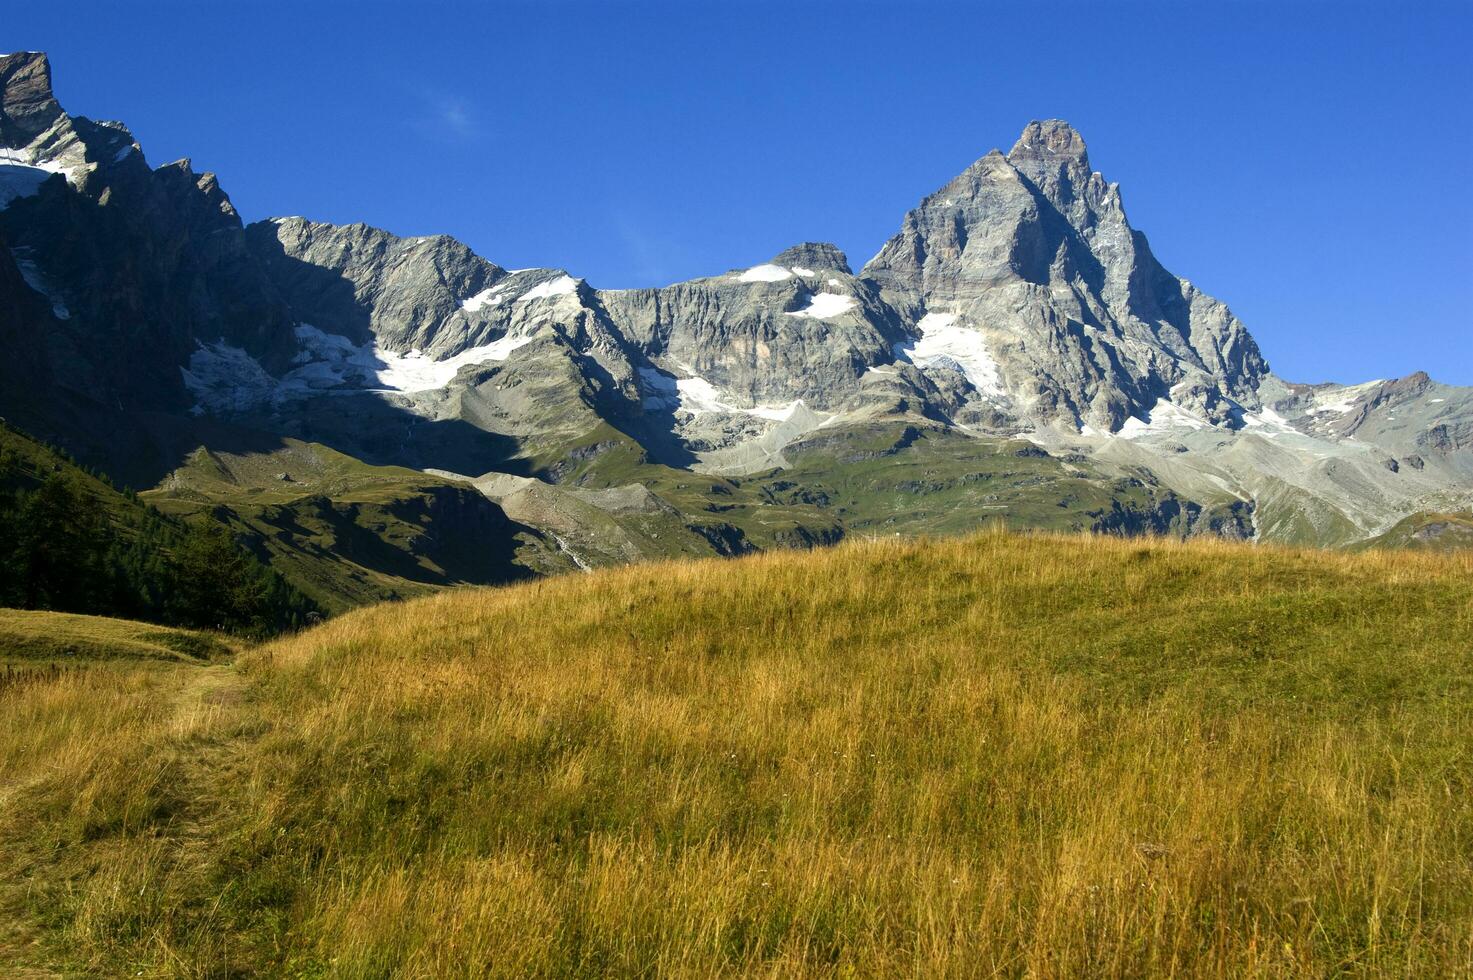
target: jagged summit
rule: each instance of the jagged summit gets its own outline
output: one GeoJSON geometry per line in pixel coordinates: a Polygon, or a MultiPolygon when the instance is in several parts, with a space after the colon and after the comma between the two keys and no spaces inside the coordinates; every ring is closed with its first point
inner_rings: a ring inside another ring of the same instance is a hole
{"type": "MultiPolygon", "coordinates": [[[[945,315],[979,334],[1013,412],[1044,423],[1116,432],[1131,418],[1145,418],[1157,401],[1168,395],[1213,424],[1230,424],[1236,410],[1260,408],[1256,390],[1268,369],[1246,328],[1221,304],[1164,270],[1127,220],[1114,187],[1090,170],[1084,140],[1066,121],[1030,122],[1007,156],[993,151],[920,203],[862,274],[882,285],[886,300],[918,323],[927,314],[945,315]]],[[[981,396],[994,371],[980,371],[974,387],[981,396]]]]}
{"type": "Polygon", "coordinates": [[[1088,170],[1089,164],[1086,145],[1081,135],[1068,122],[1058,119],[1029,122],[1007,156],[1008,160],[1021,169],[1028,165],[1038,164],[1051,165],[1059,163],[1076,164],[1088,170]]]}
{"type": "Polygon", "coordinates": [[[62,111],[52,92],[50,63],[46,54],[39,52],[21,52],[0,57],[0,141],[9,146],[23,146],[50,127],[62,111]]]}
{"type": "Polygon", "coordinates": [[[17,52],[0,56],[0,104],[8,109],[12,104],[24,101],[43,101],[52,98],[51,83],[51,69],[48,56],[43,52],[17,52]]]}
{"type": "Polygon", "coordinates": [[[846,274],[852,274],[845,253],[833,244],[825,242],[805,242],[793,246],[785,250],[772,259],[772,264],[777,266],[807,268],[818,270],[838,271],[846,274]]]}
{"type": "Polygon", "coordinates": [[[1105,202],[1112,189],[1099,174],[1092,173],[1084,139],[1072,126],[1063,120],[1031,121],[1006,157],[1007,162],[1046,197],[1075,225],[1083,229],[1095,220],[1090,214],[1105,202]]]}

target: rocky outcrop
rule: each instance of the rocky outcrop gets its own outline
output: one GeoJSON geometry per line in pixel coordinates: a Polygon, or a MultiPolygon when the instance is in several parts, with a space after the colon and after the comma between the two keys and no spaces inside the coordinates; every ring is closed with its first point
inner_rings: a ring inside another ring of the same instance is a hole
{"type": "Polygon", "coordinates": [[[295,217],[259,222],[247,229],[248,241],[300,321],[360,343],[376,339],[386,348],[396,350],[418,349],[432,355],[453,353],[482,342],[491,331],[494,309],[508,299],[493,288],[508,277],[506,272],[448,236],[402,238],[362,224],[335,226],[295,217]]]}
{"type": "Polygon", "coordinates": [[[1122,506],[1117,500],[1110,509],[1090,514],[1094,521],[1090,528],[1091,532],[1128,536],[1152,535],[1178,537],[1223,537],[1238,540],[1248,540],[1254,536],[1253,506],[1251,502],[1239,501],[1210,508],[1168,492],[1149,507],[1122,506]]]}
{"type": "Polygon", "coordinates": [[[719,391],[735,409],[788,404],[801,400],[810,408],[833,411],[858,394],[861,377],[869,367],[894,361],[893,345],[904,336],[899,320],[872,284],[850,274],[844,254],[832,245],[807,243],[786,250],[769,261],[721,275],[655,289],[602,291],[597,295],[604,311],[636,354],[676,380],[695,379],[719,391]]]}
{"type": "Polygon", "coordinates": [[[1232,404],[1257,407],[1256,386],[1268,369],[1246,328],[1222,304],[1165,271],[1127,221],[1119,189],[1091,169],[1082,137],[1063,121],[1032,122],[1009,153],[990,152],[907,215],[900,231],[860,273],[880,285],[885,297],[919,327],[927,313],[979,333],[1002,381],[993,397],[1016,412],[1044,421],[1115,431],[1130,417],[1144,415],[1160,398],[1168,398],[1217,423],[1230,422],[1232,404]]]}
{"type": "Polygon", "coordinates": [[[57,122],[64,113],[52,93],[50,64],[46,55],[39,52],[23,52],[0,58],[0,121],[0,140],[8,147],[25,146],[57,122]]]}
{"type": "MultiPolygon", "coordinates": [[[[149,412],[181,412],[192,404],[179,369],[202,341],[227,341],[274,365],[286,364],[293,352],[290,316],[264,270],[245,248],[241,222],[212,174],[196,174],[185,160],[152,171],[126,127],[65,115],[50,92],[50,69],[43,55],[25,54],[0,58],[0,186],[0,232],[30,291],[44,301],[44,323],[31,325],[32,346],[56,390],[38,404],[29,389],[0,391],[0,412],[46,414],[46,404],[56,407],[42,425],[85,459],[126,469],[130,451],[96,435],[116,427],[87,420],[89,416],[119,419],[149,412]]],[[[22,309],[0,308],[0,333],[21,329],[22,309]]]]}
{"type": "Polygon", "coordinates": [[[835,272],[846,276],[853,275],[845,254],[839,248],[831,243],[821,242],[805,242],[788,248],[773,258],[772,264],[781,267],[813,270],[821,272],[835,272]]]}

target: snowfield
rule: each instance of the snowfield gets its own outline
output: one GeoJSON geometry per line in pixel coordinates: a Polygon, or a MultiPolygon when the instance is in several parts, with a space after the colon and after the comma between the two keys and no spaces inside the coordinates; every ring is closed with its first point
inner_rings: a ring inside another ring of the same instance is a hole
{"type": "Polygon", "coordinates": [[[1309,414],[1345,414],[1354,410],[1361,396],[1373,388],[1385,382],[1380,379],[1356,385],[1335,389],[1330,392],[1316,393],[1316,405],[1308,410],[1309,414]]]}
{"type": "Polygon", "coordinates": [[[896,348],[896,354],[923,369],[941,367],[959,370],[979,393],[993,399],[1004,399],[1006,395],[998,365],[979,330],[957,324],[958,316],[949,313],[929,312],[916,324],[917,335],[915,339],[896,348]]]}
{"type": "Polygon", "coordinates": [[[643,390],[642,404],[645,412],[668,411],[693,415],[711,414],[740,414],[776,421],[786,421],[803,403],[801,399],[782,405],[743,407],[733,404],[725,394],[707,380],[698,376],[678,378],[653,368],[638,368],[643,390]]]}
{"type": "Polygon", "coordinates": [[[44,297],[51,303],[53,316],[59,320],[69,320],[71,314],[61,295],[54,290],[35,262],[29,258],[31,251],[30,247],[18,247],[10,250],[18,270],[27,286],[44,297]]]}
{"type": "Polygon", "coordinates": [[[511,353],[535,339],[535,331],[503,337],[437,361],[417,349],[402,353],[379,347],[375,340],[361,346],[344,336],[328,333],[306,323],[294,330],[301,347],[292,364],[297,365],[279,379],[272,376],[246,351],[223,342],[202,345],[192,354],[188,368],[180,368],[187,388],[197,398],[196,414],[205,411],[240,411],[307,398],[318,394],[372,391],[411,393],[443,389],[465,366],[506,360],[511,353]]]}
{"type": "Polygon", "coordinates": [[[507,287],[503,285],[486,289],[468,298],[461,303],[461,309],[468,313],[476,313],[488,307],[493,307],[500,304],[505,298],[504,291],[507,287]]]}
{"type": "Polygon", "coordinates": [[[69,182],[75,182],[75,176],[64,167],[52,161],[38,158],[23,150],[0,147],[0,209],[6,208],[18,198],[31,196],[37,193],[42,183],[53,175],[59,173],[64,174],[69,182]]]}
{"type": "Polygon", "coordinates": [[[1183,430],[1194,430],[1210,428],[1210,424],[1171,402],[1164,399],[1159,399],[1147,414],[1145,421],[1135,417],[1127,418],[1115,435],[1125,439],[1135,439],[1155,434],[1160,434],[1183,430]]]}
{"type": "Polygon", "coordinates": [[[768,263],[755,266],[736,276],[739,282],[773,282],[782,281],[792,277],[792,273],[782,267],[768,263]]]}
{"type": "Polygon", "coordinates": [[[799,316],[823,319],[839,316],[852,310],[856,305],[856,301],[851,297],[830,293],[820,293],[811,297],[808,305],[798,310],[786,312],[786,316],[799,316]]]}
{"type": "Polygon", "coordinates": [[[525,302],[558,297],[575,293],[579,280],[567,275],[563,275],[532,288],[518,298],[515,302],[525,302]]]}

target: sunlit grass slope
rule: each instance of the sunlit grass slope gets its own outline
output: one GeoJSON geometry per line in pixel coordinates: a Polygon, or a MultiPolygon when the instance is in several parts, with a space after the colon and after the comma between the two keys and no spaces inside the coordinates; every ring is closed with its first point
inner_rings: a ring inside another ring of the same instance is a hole
{"type": "Polygon", "coordinates": [[[0,666],[47,662],[63,666],[119,659],[144,659],[205,661],[231,656],[236,650],[224,637],[214,634],[101,616],[0,608],[0,666]]]}
{"type": "Polygon", "coordinates": [[[854,544],[823,552],[636,567],[369,608],[244,656],[236,674],[182,666],[151,682],[98,675],[2,699],[0,870],[24,955],[106,973],[379,976],[784,976],[1459,976],[1473,968],[1473,558],[1389,552],[1353,555],[1234,546],[992,534],[942,542],[854,544]],[[14,732],[85,730],[85,750],[14,732]],[[189,673],[218,686],[201,696],[189,673]]]}

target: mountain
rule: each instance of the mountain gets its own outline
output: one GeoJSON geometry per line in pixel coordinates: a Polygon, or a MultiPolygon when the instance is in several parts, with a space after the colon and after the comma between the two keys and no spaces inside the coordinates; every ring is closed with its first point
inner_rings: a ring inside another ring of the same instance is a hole
{"type": "Polygon", "coordinates": [[[148,435],[154,416],[186,413],[194,401],[178,370],[203,338],[239,345],[278,370],[292,357],[290,311],[247,246],[240,219],[212,174],[195,174],[186,160],[151,169],[133,137],[123,124],[67,116],[51,94],[49,62],[43,54],[27,53],[0,58],[0,245],[0,298],[7,310],[0,337],[5,344],[0,409],[11,421],[108,468],[134,485],[146,485],[169,468],[148,435]]]}
{"type": "MultiPolygon", "coordinates": [[[[1371,542],[1406,520],[1473,509],[1473,389],[1441,385],[1424,374],[1352,385],[1292,383],[1276,376],[1245,325],[1222,303],[1166,270],[1127,219],[1120,188],[1092,169],[1082,136],[1061,120],[1030,123],[1008,153],[993,150],[905,215],[898,232],[859,273],[833,244],[801,242],[766,261],[658,289],[597,289],[568,269],[505,269],[447,236],[404,238],[376,228],[285,217],[244,225],[217,179],[181,161],[153,168],[125,126],[67,115],[53,98],[46,56],[30,52],[0,59],[0,346],[0,413],[135,486],[168,494],[203,451],[241,460],[314,446],[369,466],[419,471],[402,492],[479,493],[503,513],[471,532],[517,568],[587,567],[651,557],[816,545],[854,534],[954,532],[995,520],[1016,527],[1222,535],[1332,545],[1371,542]]],[[[364,569],[381,595],[414,578],[387,553],[364,569]]],[[[241,489],[210,480],[191,485],[197,503],[231,506],[241,489]]],[[[287,570],[303,545],[278,536],[276,560],[287,570]]],[[[344,579],[317,595],[354,595],[344,579]]],[[[459,580],[495,580],[488,565],[459,580]]]]}
{"type": "Polygon", "coordinates": [[[1064,122],[1031,122],[1007,156],[995,150],[919,205],[865,269],[925,343],[975,349],[975,366],[965,372],[976,394],[1020,419],[1117,433],[1129,418],[1145,418],[1159,400],[1167,400],[1214,424],[1230,423],[1232,407],[1260,408],[1257,390],[1268,369],[1247,329],[1220,303],[1164,270],[1126,218],[1119,188],[1091,170],[1083,139],[1064,122]]]}

